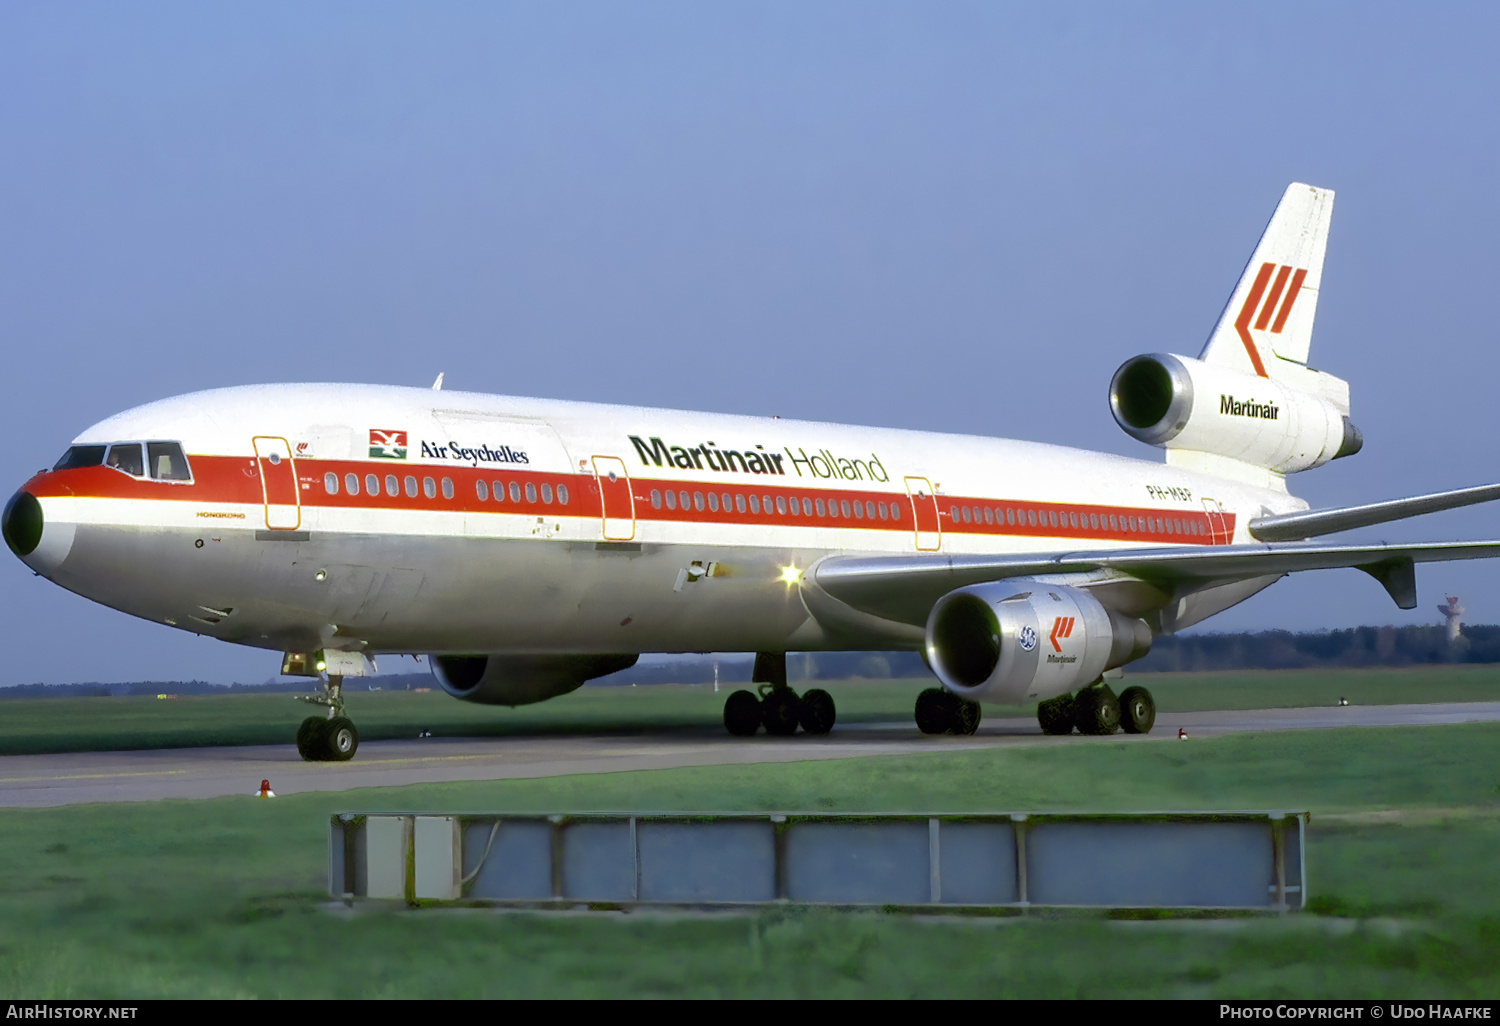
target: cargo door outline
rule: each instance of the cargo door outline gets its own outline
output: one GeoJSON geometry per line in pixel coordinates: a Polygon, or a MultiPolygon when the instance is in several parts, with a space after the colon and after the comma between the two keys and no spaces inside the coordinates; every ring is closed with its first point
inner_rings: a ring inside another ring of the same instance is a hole
{"type": "Polygon", "coordinates": [[[1223,506],[1217,500],[1202,496],[1202,504],[1207,515],[1210,528],[1210,539],[1212,544],[1228,544],[1232,539],[1232,528],[1226,526],[1227,519],[1223,506]]]}
{"type": "Polygon", "coordinates": [[[616,457],[595,455],[591,458],[601,500],[601,514],[603,537],[607,540],[630,540],[634,538],[636,528],[633,489],[624,461],[616,457]]]}
{"type": "Polygon", "coordinates": [[[278,436],[253,436],[252,441],[262,488],[266,527],[271,530],[297,530],[301,520],[300,493],[295,463],[290,445],[286,439],[278,436]]]}
{"type": "Polygon", "coordinates": [[[915,548],[920,551],[938,551],[941,546],[941,529],[936,498],[929,481],[924,477],[907,476],[904,480],[913,511],[915,538],[915,548]]]}

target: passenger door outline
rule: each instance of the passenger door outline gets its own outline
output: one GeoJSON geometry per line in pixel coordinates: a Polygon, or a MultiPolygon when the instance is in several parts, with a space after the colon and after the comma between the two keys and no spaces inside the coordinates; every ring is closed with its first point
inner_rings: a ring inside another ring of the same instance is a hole
{"type": "Polygon", "coordinates": [[[299,528],[301,516],[299,483],[291,447],[287,439],[277,436],[253,436],[252,441],[262,486],[266,528],[272,530],[295,530],[299,528]]]}
{"type": "Polygon", "coordinates": [[[601,500],[601,513],[603,536],[606,540],[628,541],[634,538],[636,528],[633,489],[624,461],[616,457],[594,455],[592,462],[601,500]]]}
{"type": "Polygon", "coordinates": [[[929,481],[925,477],[907,476],[904,480],[913,511],[915,547],[918,551],[938,551],[941,546],[941,528],[936,498],[929,481]]]}

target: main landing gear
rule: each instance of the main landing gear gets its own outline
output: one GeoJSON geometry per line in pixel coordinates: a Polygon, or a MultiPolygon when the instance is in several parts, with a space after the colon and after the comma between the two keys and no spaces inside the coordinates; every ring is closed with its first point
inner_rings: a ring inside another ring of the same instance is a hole
{"type": "Polygon", "coordinates": [[[326,716],[309,716],[299,727],[296,738],[299,755],[306,761],[348,761],[355,755],[359,742],[358,732],[351,720],[344,716],[344,701],[341,694],[342,676],[330,674],[324,684],[324,694],[311,696],[295,696],[300,700],[327,708],[326,716]]]}
{"type": "Polygon", "coordinates": [[[1067,735],[1075,729],[1086,735],[1108,735],[1122,729],[1127,733],[1138,734],[1148,733],[1153,728],[1156,712],[1153,698],[1147,689],[1136,686],[1130,687],[1117,697],[1111,689],[1100,681],[1079,691],[1076,695],[1065,695],[1040,703],[1036,712],[1043,733],[1051,735],[1067,735]]]}
{"type": "Polygon", "coordinates": [[[929,688],[922,691],[917,697],[914,716],[918,728],[925,734],[941,734],[972,735],[977,730],[981,717],[981,707],[979,703],[960,697],[940,688],[929,688]]]}
{"type": "Polygon", "coordinates": [[[808,735],[826,735],[836,721],[835,703],[829,693],[821,689],[812,689],[799,696],[786,683],[786,653],[757,653],[751,681],[760,685],[756,691],[738,690],[730,694],[725,701],[723,717],[725,726],[731,735],[746,737],[754,735],[763,725],[772,736],[792,736],[800,726],[808,735]]]}

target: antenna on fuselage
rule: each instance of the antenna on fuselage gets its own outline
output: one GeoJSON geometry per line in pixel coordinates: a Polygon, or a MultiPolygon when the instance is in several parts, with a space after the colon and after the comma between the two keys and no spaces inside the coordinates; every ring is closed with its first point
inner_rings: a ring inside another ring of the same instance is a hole
{"type": "Polygon", "coordinates": [[[431,387],[433,391],[441,390],[444,376],[444,372],[440,372],[437,376],[432,386],[431,387]]]}

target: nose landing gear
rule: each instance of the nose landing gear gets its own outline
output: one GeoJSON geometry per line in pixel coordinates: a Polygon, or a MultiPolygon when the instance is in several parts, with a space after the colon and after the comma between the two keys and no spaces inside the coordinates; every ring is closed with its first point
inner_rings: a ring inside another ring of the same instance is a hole
{"type": "Polygon", "coordinates": [[[348,761],[354,756],[359,744],[359,734],[351,720],[344,716],[344,702],[341,691],[342,675],[330,674],[323,685],[324,693],[320,695],[296,696],[299,700],[326,707],[328,713],[324,717],[310,716],[299,726],[296,738],[299,755],[306,761],[348,761]]]}

